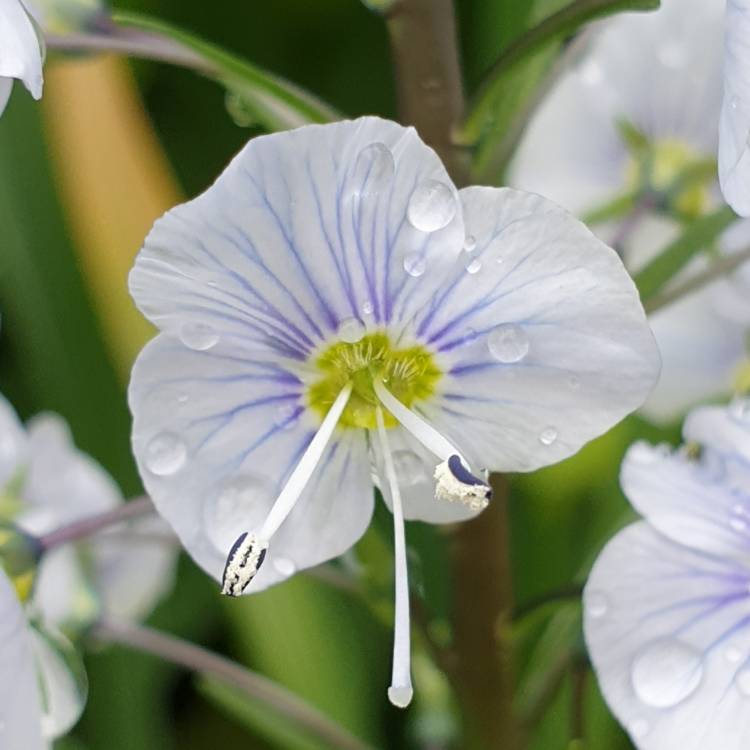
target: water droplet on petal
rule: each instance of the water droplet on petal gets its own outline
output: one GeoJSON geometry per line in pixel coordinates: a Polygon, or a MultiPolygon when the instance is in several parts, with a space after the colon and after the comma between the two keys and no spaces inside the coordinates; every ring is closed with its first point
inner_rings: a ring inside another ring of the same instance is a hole
{"type": "Polygon", "coordinates": [[[701,654],[691,646],[674,638],[665,638],[655,641],[646,647],[634,661],[631,674],[632,684],[637,696],[644,704],[657,708],[667,708],[675,706],[693,694],[700,684],[704,672],[701,654]]]}
{"type": "Polygon", "coordinates": [[[426,180],[417,187],[412,194],[408,205],[407,216],[410,223],[417,229],[424,232],[433,232],[439,230],[448,225],[455,215],[457,210],[457,201],[452,188],[442,182],[435,180],[426,180]]]}
{"type": "Polygon", "coordinates": [[[189,348],[198,351],[204,351],[209,349],[216,345],[219,339],[218,335],[213,327],[207,324],[198,322],[188,322],[183,325],[180,330],[179,336],[184,345],[189,348]]]}
{"type": "Polygon", "coordinates": [[[467,258],[465,264],[465,270],[470,274],[475,274],[479,272],[482,266],[481,261],[477,258],[467,258]]]}
{"type": "Polygon", "coordinates": [[[491,354],[499,361],[503,363],[515,363],[523,359],[528,353],[530,345],[528,337],[523,328],[515,324],[504,324],[491,331],[488,337],[488,347],[491,354]]]}
{"type": "Polygon", "coordinates": [[[372,301],[366,300],[362,305],[362,313],[364,316],[368,316],[372,315],[374,311],[374,307],[372,301]]]}
{"type": "Polygon", "coordinates": [[[286,576],[293,576],[297,569],[296,565],[291,559],[284,557],[278,557],[273,559],[273,565],[279,574],[286,576]]]}
{"type": "Polygon", "coordinates": [[[392,181],[395,171],[395,164],[393,154],[385,144],[376,142],[365,147],[359,154],[355,168],[357,177],[362,181],[360,195],[374,195],[386,189],[392,181]]]}
{"type": "Polygon", "coordinates": [[[558,436],[558,431],[555,427],[549,426],[542,430],[539,436],[539,442],[546,446],[551,446],[557,440],[558,436]]]}
{"type": "Polygon", "coordinates": [[[742,659],[742,651],[738,648],[734,646],[730,646],[724,651],[724,656],[727,662],[731,664],[738,664],[742,659]]]}
{"type": "Polygon", "coordinates": [[[636,719],[629,723],[627,727],[629,732],[634,739],[642,739],[647,735],[650,730],[648,722],[644,719],[636,719]]]}
{"type": "Polygon", "coordinates": [[[590,617],[598,619],[603,617],[609,612],[609,602],[607,597],[603,592],[597,591],[594,591],[587,593],[585,603],[586,611],[590,617]]]}
{"type": "Polygon", "coordinates": [[[469,253],[473,252],[476,248],[476,238],[472,235],[467,235],[464,242],[464,250],[469,253]]]}
{"type": "Polygon", "coordinates": [[[286,404],[279,407],[276,411],[274,422],[279,427],[286,430],[292,429],[297,424],[299,416],[299,407],[294,404],[286,404]]]}
{"type": "Polygon", "coordinates": [[[347,343],[357,343],[364,337],[366,329],[363,323],[359,320],[355,318],[350,318],[341,322],[337,331],[338,337],[343,341],[347,343]]]}
{"type": "Polygon", "coordinates": [[[428,476],[424,462],[417,454],[409,450],[398,450],[393,453],[393,459],[399,484],[402,488],[413,486],[425,480],[428,476]]]}
{"type": "Polygon", "coordinates": [[[180,470],[184,464],[187,456],[187,448],[184,442],[177,434],[170,432],[161,432],[151,439],[146,446],[144,460],[147,469],[154,474],[161,476],[165,476],[173,474],[180,470]]]}
{"type": "Polygon", "coordinates": [[[414,252],[406,255],[403,262],[404,270],[410,275],[414,277],[419,277],[423,275],[426,269],[426,262],[420,253],[414,252]]]}
{"type": "Polygon", "coordinates": [[[743,696],[750,699],[750,669],[744,668],[738,672],[735,679],[738,689],[743,696]]]}
{"type": "Polygon", "coordinates": [[[729,523],[730,527],[735,531],[739,533],[745,533],[748,529],[748,522],[746,518],[744,518],[742,514],[738,514],[735,512],[730,518],[729,523]]]}
{"type": "Polygon", "coordinates": [[[732,96],[729,102],[729,106],[734,110],[738,109],[740,105],[740,101],[739,97],[735,95],[736,96],[732,96]]]}

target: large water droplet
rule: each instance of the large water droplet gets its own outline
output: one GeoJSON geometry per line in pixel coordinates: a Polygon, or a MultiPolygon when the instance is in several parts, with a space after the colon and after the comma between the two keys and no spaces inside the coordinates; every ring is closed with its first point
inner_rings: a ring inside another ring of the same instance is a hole
{"type": "Polygon", "coordinates": [[[523,359],[528,353],[530,345],[528,337],[524,330],[517,324],[504,324],[491,331],[488,337],[488,347],[491,354],[499,361],[503,363],[514,363],[523,359]]]}
{"type": "Polygon", "coordinates": [[[363,323],[359,320],[355,318],[350,318],[341,322],[337,331],[338,337],[343,341],[347,343],[358,343],[364,336],[366,329],[363,323]]]}
{"type": "Polygon", "coordinates": [[[393,460],[400,487],[408,487],[413,486],[425,480],[428,476],[424,462],[416,453],[408,450],[398,450],[393,453],[393,460]]]}
{"type": "Polygon", "coordinates": [[[558,430],[552,426],[548,426],[542,430],[542,431],[539,435],[539,442],[546,446],[550,446],[555,443],[558,437],[558,430]]]}
{"type": "Polygon", "coordinates": [[[365,147],[359,154],[355,168],[357,177],[361,182],[360,195],[371,195],[379,193],[389,186],[395,173],[395,164],[393,154],[385,144],[376,142],[365,147]]]}
{"type": "Polygon", "coordinates": [[[419,277],[423,275],[426,269],[426,263],[423,257],[420,253],[414,252],[406,255],[403,262],[404,270],[410,275],[414,277],[419,277]]]}
{"type": "Polygon", "coordinates": [[[288,576],[292,576],[297,570],[295,563],[291,559],[284,557],[278,557],[273,559],[273,566],[281,575],[288,576]]]}
{"type": "Polygon", "coordinates": [[[664,638],[655,641],[646,647],[634,661],[631,674],[632,684],[637,696],[644,704],[657,708],[667,708],[675,706],[693,694],[698,687],[703,677],[703,666],[700,652],[689,645],[674,638],[664,638]]]}
{"type": "Polygon", "coordinates": [[[453,190],[445,183],[435,180],[427,180],[419,185],[411,195],[407,211],[407,216],[410,223],[417,229],[424,232],[434,232],[448,225],[455,215],[457,210],[457,202],[453,190]]]}
{"type": "Polygon", "coordinates": [[[154,474],[161,476],[165,476],[173,474],[180,470],[186,461],[187,453],[187,448],[184,442],[177,434],[170,432],[161,432],[151,439],[146,446],[144,461],[148,470],[154,474]]]}
{"type": "Polygon", "coordinates": [[[592,591],[587,593],[585,603],[586,612],[588,613],[590,617],[597,619],[604,617],[609,612],[609,602],[607,597],[602,591],[592,591]]]}
{"type": "Polygon", "coordinates": [[[179,336],[184,345],[193,350],[202,351],[208,350],[217,344],[219,337],[214,328],[208,324],[197,322],[188,322],[183,325],[180,330],[179,336]]]}
{"type": "Polygon", "coordinates": [[[737,673],[735,680],[738,689],[743,696],[750,699],[750,669],[744,668],[737,673]]]}
{"type": "Polygon", "coordinates": [[[388,697],[390,702],[395,706],[401,708],[406,708],[411,702],[413,695],[413,689],[410,687],[388,687],[388,697]]]}

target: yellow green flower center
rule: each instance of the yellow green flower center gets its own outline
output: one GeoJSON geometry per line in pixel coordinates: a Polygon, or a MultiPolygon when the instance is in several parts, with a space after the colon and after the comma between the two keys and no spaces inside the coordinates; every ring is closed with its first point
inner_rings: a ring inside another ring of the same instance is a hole
{"type": "MultiPolygon", "coordinates": [[[[405,348],[396,348],[385,333],[380,332],[367,335],[356,343],[338,342],[329,346],[314,362],[315,369],[320,372],[320,378],[309,387],[307,395],[309,406],[322,416],[326,414],[343,387],[348,383],[352,383],[353,388],[351,396],[339,422],[341,427],[376,429],[376,411],[379,401],[372,386],[374,378],[379,378],[396,398],[409,407],[416,402],[427,399],[434,394],[436,385],[442,375],[431,353],[420,344],[405,348]]],[[[388,427],[396,426],[396,421],[385,411],[385,422],[388,427]]]]}

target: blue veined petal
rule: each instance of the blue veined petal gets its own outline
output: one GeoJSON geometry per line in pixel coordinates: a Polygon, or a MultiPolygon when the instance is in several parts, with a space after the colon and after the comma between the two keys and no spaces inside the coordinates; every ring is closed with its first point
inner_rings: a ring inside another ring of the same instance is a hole
{"type": "Polygon", "coordinates": [[[398,298],[416,286],[424,299],[429,299],[430,287],[403,270],[410,260],[423,262],[428,272],[438,274],[441,266],[459,252],[464,236],[457,194],[436,154],[421,142],[415,131],[373,117],[323,126],[312,126],[251,140],[212,187],[193,201],[173,209],[155,224],[130,276],[130,289],[141,310],[164,331],[179,336],[186,325],[206,325],[237,348],[302,360],[345,321],[355,318],[374,326],[389,321],[398,298]],[[419,231],[408,218],[413,195],[435,185],[442,186],[444,200],[419,224],[435,231],[419,231]]]}
{"type": "Polygon", "coordinates": [[[743,216],[750,216],[750,108],[750,4],[745,0],[728,0],[726,7],[725,60],[724,71],[724,98],[721,112],[719,134],[719,174],[722,190],[727,201],[737,213],[743,216]]]}
{"type": "Polygon", "coordinates": [[[37,677],[31,647],[30,635],[23,610],[10,583],[4,573],[0,569],[0,722],[3,747],[31,750],[44,750],[48,744],[42,740],[41,709],[37,677]]]}
{"type": "MultiPolygon", "coordinates": [[[[258,531],[284,483],[319,427],[319,421],[304,404],[303,383],[278,366],[270,366],[218,346],[206,352],[192,351],[163,333],[146,346],[135,364],[128,397],[134,417],[133,448],[145,486],[161,514],[175,530],[187,551],[209,573],[220,580],[228,551],[241,532],[258,531]]],[[[365,431],[351,431],[335,436],[293,511],[271,540],[265,562],[247,591],[256,591],[290,576],[297,569],[313,566],[344,552],[363,534],[372,513],[373,494],[365,431]]]]}
{"type": "MultiPolygon", "coordinates": [[[[0,0],[0,78],[15,78],[21,80],[34,98],[39,99],[42,94],[42,53],[38,36],[32,20],[19,0],[0,0]]],[[[4,105],[2,101],[4,92],[0,92],[0,102],[4,105]]]]}
{"type": "Polygon", "coordinates": [[[584,595],[586,641],[605,699],[640,750],[744,750],[750,741],[750,722],[747,709],[750,693],[750,571],[744,564],[708,555],[674,543],[644,523],[637,523],[620,532],[605,548],[594,565],[584,595]]]}
{"type": "Polygon", "coordinates": [[[441,380],[439,398],[424,406],[426,416],[443,433],[456,442],[478,466],[496,470],[531,470],[567,457],[642,404],[658,377],[659,356],[634,286],[617,255],[562,209],[541,197],[508,189],[472,188],[461,190],[467,231],[477,242],[470,259],[481,267],[470,274],[461,263],[436,291],[431,304],[412,311],[413,326],[418,336],[436,350],[447,376],[441,380]]]}
{"type": "MultiPolygon", "coordinates": [[[[744,487],[741,482],[743,466],[732,456],[720,453],[710,441],[702,458],[689,458],[684,451],[672,452],[665,448],[638,443],[631,447],[626,455],[621,472],[621,484],[626,495],[634,507],[660,532],[674,541],[708,553],[738,559],[746,558],[750,549],[750,466],[744,466],[744,487]]],[[[727,412],[716,408],[715,412],[727,412]]],[[[686,436],[693,434],[686,430],[686,436]]]]}

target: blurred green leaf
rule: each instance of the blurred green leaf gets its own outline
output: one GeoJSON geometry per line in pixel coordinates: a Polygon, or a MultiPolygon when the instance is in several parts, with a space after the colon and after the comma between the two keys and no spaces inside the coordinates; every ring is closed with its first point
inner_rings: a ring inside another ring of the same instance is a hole
{"type": "Polygon", "coordinates": [[[686,226],[684,232],[673,242],[665,248],[644,268],[635,277],[635,282],[645,303],[657,293],[687,265],[697,254],[710,248],[719,235],[737,219],[736,215],[729,207],[725,206],[714,212],[694,221],[686,226]]]}
{"type": "Polygon", "coordinates": [[[241,101],[243,110],[254,114],[256,120],[270,132],[288,129],[311,123],[319,123],[342,119],[341,115],[323,101],[294,84],[270,73],[196,36],[157,19],[153,19],[143,15],[120,12],[114,15],[114,20],[124,26],[159,35],[170,39],[199,56],[205,64],[203,72],[221,82],[233,96],[235,100],[241,101]]]}

